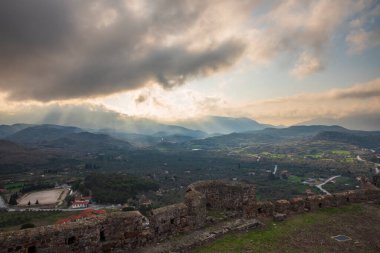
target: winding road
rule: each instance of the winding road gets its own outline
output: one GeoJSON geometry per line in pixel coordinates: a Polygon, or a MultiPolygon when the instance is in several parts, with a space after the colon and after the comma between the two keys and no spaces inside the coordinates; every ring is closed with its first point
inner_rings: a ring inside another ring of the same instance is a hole
{"type": "Polygon", "coordinates": [[[275,175],[277,171],[278,166],[276,165],[275,165],[273,173],[273,175],[275,175]]]}
{"type": "Polygon", "coordinates": [[[335,179],[336,178],[340,177],[340,175],[336,175],[336,176],[331,177],[326,180],[322,183],[314,186],[318,187],[317,188],[323,192],[328,195],[330,195],[332,194],[327,191],[328,190],[323,189],[323,185],[324,185],[329,182],[335,179]]]}

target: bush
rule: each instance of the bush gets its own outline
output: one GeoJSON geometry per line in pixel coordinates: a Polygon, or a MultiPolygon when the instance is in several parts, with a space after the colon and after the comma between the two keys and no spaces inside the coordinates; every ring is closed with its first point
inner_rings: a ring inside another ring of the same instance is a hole
{"type": "Polygon", "coordinates": [[[36,226],[32,223],[24,223],[26,224],[22,224],[20,229],[23,230],[21,229],[33,228],[36,226]]]}

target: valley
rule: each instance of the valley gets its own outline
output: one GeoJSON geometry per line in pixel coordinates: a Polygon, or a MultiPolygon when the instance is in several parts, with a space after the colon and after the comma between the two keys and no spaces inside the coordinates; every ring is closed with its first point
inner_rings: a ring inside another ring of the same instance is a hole
{"type": "Polygon", "coordinates": [[[380,138],[380,132],[354,131],[335,126],[298,126],[280,129],[268,128],[261,130],[198,138],[177,136],[175,140],[155,134],[161,141],[150,145],[141,146],[141,139],[146,140],[146,136],[134,135],[134,141],[129,142],[94,130],[90,132],[80,128],[51,125],[24,126],[16,125],[14,130],[0,141],[0,183],[3,197],[9,208],[44,208],[43,204],[36,207],[34,198],[30,206],[26,205],[24,198],[30,194],[37,194],[61,185],[66,185],[71,193],[62,201],[48,208],[71,208],[72,200],[79,196],[92,196],[90,208],[116,207],[145,212],[150,209],[176,203],[183,198],[187,185],[199,180],[224,179],[254,183],[257,188],[257,199],[284,199],[309,193],[323,194],[356,189],[360,186],[355,177],[364,175],[370,178],[376,173],[378,158],[377,148],[372,141],[380,138]],[[350,139],[341,138],[341,133],[355,136],[355,143],[350,139]],[[17,205],[10,204],[12,198],[16,200],[17,205]],[[329,135],[323,134],[327,131],[329,135]]]}

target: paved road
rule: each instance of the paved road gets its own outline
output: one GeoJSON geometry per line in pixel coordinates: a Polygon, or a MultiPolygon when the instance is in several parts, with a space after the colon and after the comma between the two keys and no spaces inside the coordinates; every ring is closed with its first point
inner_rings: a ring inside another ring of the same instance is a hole
{"type": "Polygon", "coordinates": [[[275,175],[277,171],[277,167],[279,166],[275,165],[273,175],[275,175]]]}
{"type": "Polygon", "coordinates": [[[333,180],[338,177],[340,177],[340,175],[336,175],[336,176],[331,177],[324,181],[323,183],[316,185],[316,187],[326,194],[329,195],[330,195],[332,194],[327,191],[328,190],[323,189],[323,185],[324,185],[329,182],[333,180]]]}
{"type": "Polygon", "coordinates": [[[1,209],[5,208],[6,210],[7,206],[2,196],[0,196],[0,209],[1,209]]]}
{"type": "Polygon", "coordinates": [[[358,161],[365,162],[364,158],[363,160],[358,154],[357,157],[356,157],[358,161]]]}

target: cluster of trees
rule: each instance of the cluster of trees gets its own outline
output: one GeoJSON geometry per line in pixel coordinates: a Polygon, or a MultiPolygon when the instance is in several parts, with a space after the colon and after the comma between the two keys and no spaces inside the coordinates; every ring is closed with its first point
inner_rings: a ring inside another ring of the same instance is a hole
{"type": "Polygon", "coordinates": [[[149,191],[154,191],[159,189],[159,185],[155,182],[149,179],[134,176],[127,174],[107,174],[95,173],[91,174],[85,178],[84,183],[85,188],[91,191],[94,200],[99,203],[122,204],[127,202],[131,198],[135,198],[137,194],[149,191]]]}

